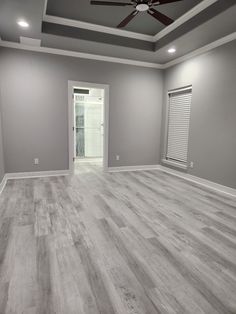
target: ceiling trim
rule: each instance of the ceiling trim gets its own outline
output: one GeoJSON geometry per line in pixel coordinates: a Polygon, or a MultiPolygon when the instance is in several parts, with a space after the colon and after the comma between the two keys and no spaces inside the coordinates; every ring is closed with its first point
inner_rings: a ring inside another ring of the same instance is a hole
{"type": "Polygon", "coordinates": [[[49,15],[46,14],[48,0],[45,0],[44,10],[43,17],[43,21],[51,23],[64,25],[73,27],[87,29],[89,30],[102,32],[119,36],[138,39],[147,41],[154,42],[162,38],[177,28],[181,25],[207,8],[219,0],[204,0],[195,6],[187,12],[181,16],[170,25],[165,28],[158,33],[153,36],[124,30],[119,29],[86,22],[70,19],[49,15]]]}
{"type": "Polygon", "coordinates": [[[157,41],[165,36],[192,18],[207,8],[211,5],[218,1],[219,0],[204,0],[198,4],[191,9],[187,12],[181,16],[171,24],[165,28],[155,35],[153,37],[155,41],[157,41]]]}
{"type": "Polygon", "coordinates": [[[234,32],[211,43],[193,51],[181,57],[175,59],[171,61],[164,64],[163,65],[163,69],[165,69],[173,66],[200,55],[216,48],[232,41],[236,40],[236,32],[234,32]]]}
{"type": "Polygon", "coordinates": [[[68,26],[85,29],[114,35],[131,38],[153,42],[155,41],[154,36],[137,33],[116,28],[109,27],[91,23],[80,21],[54,16],[48,15],[43,16],[43,21],[46,22],[68,26]]]}
{"type": "Polygon", "coordinates": [[[44,4],[43,13],[43,17],[46,16],[47,7],[48,1],[49,0],[45,0],[44,4]]]}
{"type": "Polygon", "coordinates": [[[41,45],[41,39],[30,38],[28,37],[20,36],[20,43],[23,45],[28,45],[40,47],[41,45]]]}
{"type": "Polygon", "coordinates": [[[104,44],[120,46],[134,49],[145,50],[151,52],[155,52],[155,43],[134,38],[129,38],[101,32],[78,28],[70,26],[60,24],[56,24],[48,22],[42,21],[42,33],[70,38],[84,40],[91,42],[104,43],[104,44]]]}
{"type": "Polygon", "coordinates": [[[85,53],[67,50],[45,47],[39,47],[27,45],[23,45],[19,43],[6,41],[1,41],[0,39],[0,47],[13,48],[23,50],[39,52],[51,54],[67,56],[86,59],[101,61],[125,64],[136,66],[146,67],[160,69],[164,66],[162,65],[157,63],[153,63],[141,61],[114,57],[85,53]]]}
{"type": "Polygon", "coordinates": [[[152,63],[127,59],[91,54],[59,49],[44,47],[31,46],[23,45],[19,43],[4,41],[0,40],[0,47],[12,48],[17,49],[32,51],[51,54],[67,56],[94,60],[101,61],[125,64],[136,66],[146,67],[160,69],[166,69],[175,65],[181,63],[194,57],[198,56],[216,48],[232,41],[236,40],[236,32],[234,32],[213,42],[194,51],[164,64],[152,63]]]}

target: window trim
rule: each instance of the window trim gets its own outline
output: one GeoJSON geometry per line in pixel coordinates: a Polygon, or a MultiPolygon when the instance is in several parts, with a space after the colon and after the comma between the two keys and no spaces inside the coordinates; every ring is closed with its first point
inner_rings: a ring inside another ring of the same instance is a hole
{"type": "MultiPolygon", "coordinates": [[[[187,156],[187,161],[186,163],[169,159],[168,160],[167,155],[168,135],[168,131],[169,111],[169,95],[171,94],[180,92],[185,91],[193,91],[193,89],[192,85],[189,85],[179,88],[172,89],[167,91],[166,100],[165,120],[164,139],[164,156],[161,161],[165,164],[178,168],[185,170],[189,169],[188,168],[188,158],[187,156]]],[[[191,115],[190,118],[191,120],[191,115]]],[[[189,151],[189,146],[188,149],[189,151]]]]}
{"type": "Polygon", "coordinates": [[[173,160],[165,159],[167,158],[163,159],[162,158],[162,163],[175,167],[180,168],[186,170],[188,167],[187,162],[186,164],[184,163],[178,162],[173,160]]]}

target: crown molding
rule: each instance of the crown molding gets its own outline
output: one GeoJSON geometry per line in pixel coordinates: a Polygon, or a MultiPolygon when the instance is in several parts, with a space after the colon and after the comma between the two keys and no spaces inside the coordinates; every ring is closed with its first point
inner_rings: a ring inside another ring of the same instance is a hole
{"type": "Polygon", "coordinates": [[[200,55],[205,53],[216,48],[232,41],[236,40],[236,32],[234,32],[211,43],[193,51],[181,57],[175,59],[162,65],[162,68],[165,69],[173,66],[200,55]]]}
{"type": "Polygon", "coordinates": [[[39,47],[27,45],[23,45],[19,43],[4,41],[0,41],[0,47],[11,48],[30,51],[39,52],[43,53],[59,55],[72,57],[79,58],[87,59],[100,61],[117,63],[130,65],[137,66],[152,68],[161,69],[163,68],[163,65],[157,63],[153,63],[141,61],[114,57],[85,53],[67,50],[58,49],[54,48],[43,47],[39,47]]]}
{"type": "Polygon", "coordinates": [[[23,45],[28,45],[40,47],[41,45],[41,39],[37,39],[28,37],[20,36],[20,43],[23,45]]]}
{"type": "Polygon", "coordinates": [[[94,60],[108,62],[124,64],[151,68],[162,69],[166,69],[175,65],[181,63],[194,57],[198,56],[216,48],[232,41],[236,40],[236,31],[211,43],[198,49],[164,64],[152,63],[127,59],[92,54],[66,50],[57,49],[53,48],[22,45],[23,44],[13,42],[3,41],[0,38],[0,47],[12,48],[16,49],[25,50],[44,53],[59,55],[94,60]]]}
{"type": "Polygon", "coordinates": [[[75,20],[60,17],[48,15],[43,16],[43,21],[46,22],[50,23],[63,25],[87,30],[100,32],[124,37],[147,41],[150,42],[155,42],[154,36],[123,30],[116,28],[109,27],[91,23],[75,20]]]}
{"type": "Polygon", "coordinates": [[[153,37],[155,42],[162,38],[180,26],[207,8],[211,5],[218,1],[219,0],[204,0],[195,6],[187,12],[181,16],[171,24],[165,28],[155,35],[153,37]]]}
{"type": "Polygon", "coordinates": [[[48,15],[46,14],[47,4],[48,0],[45,0],[43,19],[44,22],[59,24],[72,27],[85,29],[87,30],[100,32],[114,35],[141,40],[152,42],[155,42],[162,38],[183,24],[187,21],[207,8],[211,5],[219,0],[204,0],[197,5],[181,16],[170,25],[166,27],[158,33],[154,35],[149,35],[128,31],[119,29],[86,22],[54,16],[48,15]]]}

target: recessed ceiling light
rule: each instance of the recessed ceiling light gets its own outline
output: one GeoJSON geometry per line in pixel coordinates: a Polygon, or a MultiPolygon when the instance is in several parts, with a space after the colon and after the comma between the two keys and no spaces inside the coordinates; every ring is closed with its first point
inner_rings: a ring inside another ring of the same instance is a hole
{"type": "Polygon", "coordinates": [[[176,52],[176,48],[173,47],[168,49],[168,53],[172,54],[176,52]]]}
{"type": "Polygon", "coordinates": [[[17,23],[18,25],[24,28],[25,28],[29,27],[29,23],[24,20],[19,20],[17,23]]]}

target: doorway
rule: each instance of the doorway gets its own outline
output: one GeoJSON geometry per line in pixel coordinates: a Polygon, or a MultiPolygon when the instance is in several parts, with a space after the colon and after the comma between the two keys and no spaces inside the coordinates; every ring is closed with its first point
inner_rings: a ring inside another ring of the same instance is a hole
{"type": "Polygon", "coordinates": [[[69,81],[69,160],[69,167],[72,173],[78,173],[83,169],[90,169],[95,166],[107,170],[108,164],[108,105],[109,89],[108,85],[97,84],[82,82],[75,82],[69,81]]]}

